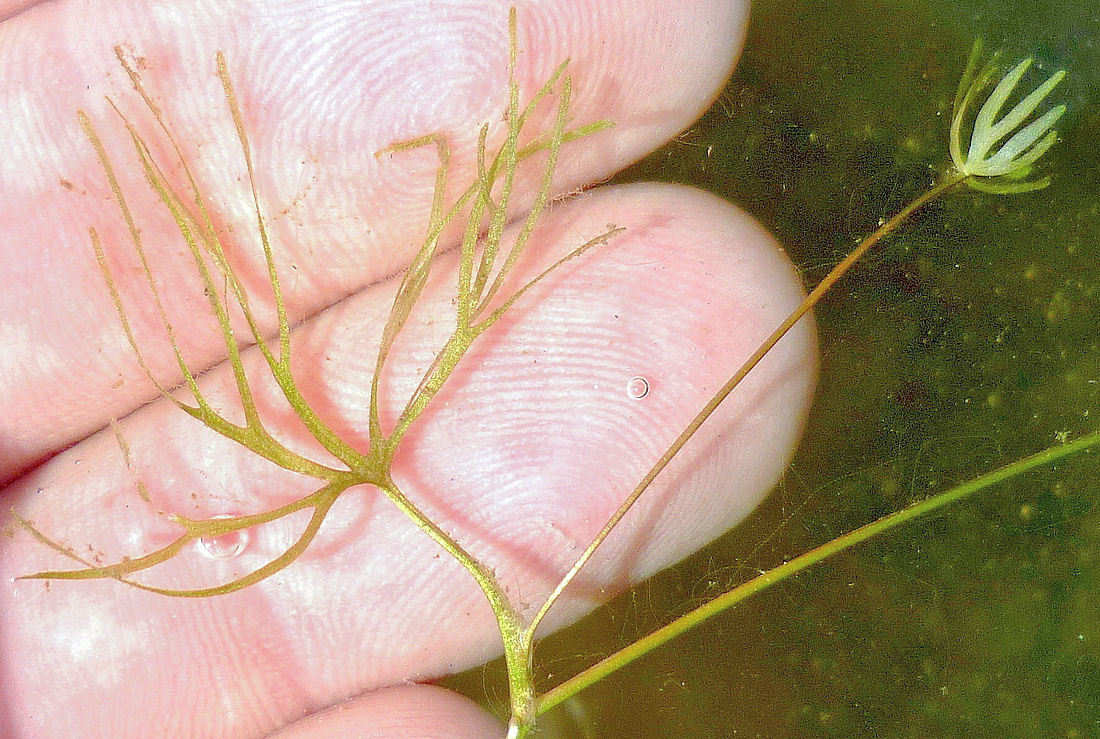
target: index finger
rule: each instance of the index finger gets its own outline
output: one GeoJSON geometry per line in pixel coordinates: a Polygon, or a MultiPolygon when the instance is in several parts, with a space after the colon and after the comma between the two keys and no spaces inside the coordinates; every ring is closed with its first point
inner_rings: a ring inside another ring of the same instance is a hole
{"type": "MultiPolygon", "coordinates": [[[[301,319],[402,268],[423,234],[436,165],[430,152],[408,154],[399,163],[377,160],[372,154],[391,142],[440,131],[451,139],[457,181],[471,173],[477,128],[487,121],[491,138],[502,135],[508,55],[505,0],[466,0],[419,11],[407,4],[241,3],[126,3],[110,0],[92,5],[64,1],[36,6],[0,25],[1,114],[9,126],[9,154],[0,163],[0,228],[6,234],[0,269],[11,281],[0,294],[0,408],[0,482],[155,396],[123,336],[88,242],[89,226],[100,232],[119,279],[123,300],[148,301],[125,229],[94,154],[74,120],[77,108],[97,122],[133,208],[142,214],[142,238],[154,249],[159,288],[170,311],[207,311],[200,284],[182,277],[194,272],[174,226],[146,188],[131,148],[103,97],[109,93],[144,131],[154,124],[136,101],[112,48],[121,44],[181,142],[200,188],[215,204],[212,214],[227,251],[246,274],[257,266],[256,234],[240,147],[212,66],[216,51],[225,51],[254,150],[259,188],[275,243],[292,321],[301,319]]],[[[720,0],[678,2],[674,13],[658,0],[624,3],[561,0],[524,9],[520,16],[516,77],[525,100],[566,56],[574,83],[573,124],[611,118],[617,126],[573,148],[558,169],[553,191],[560,193],[605,177],[691,123],[724,80],[741,43],[746,7],[720,0]]],[[[135,316],[134,329],[155,374],[170,386],[180,378],[154,313],[135,316]]],[[[176,340],[195,369],[218,362],[225,350],[213,325],[178,325],[176,340]]],[[[177,166],[167,176],[182,178],[177,166]]]]}

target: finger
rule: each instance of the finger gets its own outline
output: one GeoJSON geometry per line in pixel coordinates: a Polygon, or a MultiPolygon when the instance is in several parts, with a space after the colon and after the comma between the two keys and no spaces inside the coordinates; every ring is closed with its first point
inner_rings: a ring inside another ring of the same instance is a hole
{"type": "MultiPolygon", "coordinates": [[[[683,188],[636,186],[598,190],[551,211],[522,269],[528,276],[615,222],[627,233],[561,268],[480,339],[402,443],[392,472],[411,499],[495,572],[528,617],[615,508],[706,400],[799,300],[799,282],[777,246],[752,220],[713,197],[683,188]],[[629,392],[633,378],[645,378],[649,393],[629,392]]],[[[4,583],[2,698],[25,735],[140,735],[184,704],[202,733],[247,736],[364,690],[468,668],[500,652],[500,637],[487,604],[467,573],[375,491],[352,489],[340,499],[311,549],[284,572],[244,591],[207,600],[170,599],[132,590],[113,582],[43,583],[8,578],[65,563],[23,533],[0,541],[0,582],[4,583]],[[95,680],[59,680],[60,675],[95,675],[95,680]],[[56,718],[62,704],[78,722],[56,718]]],[[[680,558],[740,519],[775,481],[796,441],[814,373],[812,331],[802,326],[780,342],[631,513],[549,619],[551,627],[567,623],[616,590],[680,558]]],[[[313,483],[277,469],[213,434],[165,403],[156,403],[126,418],[121,426],[155,507],[192,516],[247,513],[281,505],[314,489],[313,483]]],[[[112,437],[99,433],[16,482],[21,512],[97,561],[108,562],[164,546],[178,529],[137,500],[112,437]]],[[[295,334],[295,374],[312,404],[345,439],[365,449],[369,380],[382,319],[392,298],[392,285],[365,291],[310,321],[295,334]]],[[[445,259],[382,381],[388,427],[453,322],[453,259],[445,259]]],[[[150,574],[150,582],[169,587],[197,587],[244,574],[283,552],[305,524],[301,516],[253,530],[242,552],[223,559],[205,558],[199,545],[150,574]]],[[[257,376],[258,406],[295,447],[307,448],[303,433],[257,376]]],[[[203,380],[215,407],[233,408],[232,382],[221,367],[203,380]]]]}
{"type": "Polygon", "coordinates": [[[41,0],[0,0],[0,22],[4,21],[12,17],[26,9],[36,4],[41,0]]]}
{"type": "Polygon", "coordinates": [[[306,718],[273,735],[269,739],[309,739],[316,736],[325,739],[375,739],[415,737],[425,739],[459,739],[466,737],[477,739],[504,735],[500,724],[467,699],[439,687],[418,685],[403,685],[366,694],[306,718]]]}
{"type": "MultiPolygon", "coordinates": [[[[400,269],[423,238],[437,161],[433,148],[376,159],[374,153],[396,141],[443,132],[451,143],[455,182],[471,181],[478,128],[488,122],[491,147],[503,140],[507,102],[507,0],[475,0],[423,6],[402,2],[320,3],[127,3],[110,0],[98,3],[58,2],[39,6],[0,24],[1,115],[8,131],[6,156],[0,167],[0,226],[5,238],[0,270],[11,282],[0,294],[0,379],[0,481],[150,399],[155,393],[130,354],[89,244],[88,229],[94,226],[106,243],[124,301],[149,302],[146,286],[108,182],[76,121],[76,109],[86,111],[110,153],[155,265],[159,287],[172,316],[206,312],[204,295],[174,223],[146,185],[131,143],[103,95],[110,95],[153,145],[168,176],[187,198],[184,174],[113,54],[117,44],[142,77],[190,162],[224,247],[248,279],[262,282],[261,254],[240,146],[214,66],[215,52],[225,51],[256,160],[257,179],[294,321],[400,269]]],[[[516,77],[525,102],[567,56],[575,89],[570,126],[611,118],[617,126],[566,152],[553,188],[560,193],[608,176],[681,129],[697,116],[725,78],[741,40],[746,5],[719,0],[689,0],[670,13],[665,2],[562,0],[522,9],[516,77]]],[[[188,361],[201,370],[226,354],[217,331],[181,321],[175,330],[188,361]]],[[[162,345],[148,357],[155,373],[171,385],[180,379],[172,354],[162,345]]],[[[154,344],[164,334],[154,313],[135,322],[138,340],[154,344]]],[[[514,207],[530,205],[536,170],[521,171],[514,207]]],[[[535,130],[550,119],[552,105],[531,123],[535,130]]]]}

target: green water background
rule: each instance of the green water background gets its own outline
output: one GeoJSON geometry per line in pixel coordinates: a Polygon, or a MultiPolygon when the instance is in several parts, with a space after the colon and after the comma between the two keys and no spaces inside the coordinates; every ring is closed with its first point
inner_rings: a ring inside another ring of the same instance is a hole
{"type": "MultiPolygon", "coordinates": [[[[698,124],[617,179],[683,182],[714,192],[742,206],[776,234],[811,285],[863,237],[927,186],[948,157],[946,132],[956,86],[975,35],[1009,62],[1033,55],[1040,70],[1025,78],[1030,88],[1060,67],[1071,73],[1053,97],[1069,106],[1058,146],[1045,158],[1055,182],[1040,193],[1005,197],[963,192],[933,205],[840,284],[817,312],[822,356],[820,385],[806,434],[782,484],[748,520],[711,546],[539,647],[538,659],[546,687],[762,570],[917,500],[1040,449],[1100,428],[1100,2],[1033,0],[770,1],[754,5],[745,53],[725,91],[698,124]]],[[[1100,459],[1086,455],[1010,482],[837,557],[760,595],[576,697],[544,722],[545,736],[642,737],[1100,737],[1100,459]]],[[[464,675],[451,684],[498,707],[506,699],[498,665],[464,675]]]]}

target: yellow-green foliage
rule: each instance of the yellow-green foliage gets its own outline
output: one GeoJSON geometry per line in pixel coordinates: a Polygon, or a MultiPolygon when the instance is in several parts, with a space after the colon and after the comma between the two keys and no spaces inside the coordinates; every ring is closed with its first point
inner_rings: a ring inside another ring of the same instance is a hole
{"type": "Polygon", "coordinates": [[[153,377],[137,344],[97,233],[91,230],[91,241],[127,338],[142,367],[166,399],[213,430],[283,468],[317,479],[321,485],[311,494],[277,509],[244,516],[204,519],[171,516],[184,530],[177,539],[163,549],[106,566],[93,566],[20,519],[41,541],[86,565],[83,569],[35,573],[27,578],[74,579],[113,577],[134,586],[171,596],[207,596],[231,592],[261,580],[291,563],[310,543],[335,500],[349,487],[364,484],[376,486],[449,551],[472,564],[467,554],[409,501],[390,477],[390,462],[403,437],[481,333],[491,327],[526,291],[562,263],[617,234],[615,227],[574,249],[553,266],[504,298],[492,312],[486,308],[504,285],[548,201],[550,186],[561,145],[611,125],[604,122],[566,131],[571,85],[564,62],[521,110],[518,86],[511,77],[515,64],[515,13],[510,18],[511,51],[507,137],[491,157],[486,150],[487,126],[481,128],[477,153],[477,177],[450,207],[443,207],[449,160],[447,141],[439,134],[396,144],[377,153],[386,155],[429,144],[436,145],[440,159],[427,235],[402,279],[384,329],[371,387],[369,451],[363,455],[330,429],[303,398],[292,375],[290,330],[279,278],[256,187],[251,149],[223,54],[217,54],[217,69],[246,163],[262,249],[278,323],[278,340],[267,340],[250,305],[249,296],[228,259],[191,170],[166,120],[120,49],[117,58],[175,154],[188,188],[182,193],[172,187],[146,140],[112,103],[135,148],[148,183],[171,216],[188,247],[223,338],[246,421],[237,425],[210,407],[181,352],[160,298],[143,237],[93,122],[81,111],[78,118],[96,153],[113,192],[153,296],[153,305],[165,328],[193,405],[177,399],[153,377]],[[395,339],[407,323],[432,268],[443,230],[458,219],[464,219],[455,326],[451,335],[406,402],[392,431],[383,431],[379,420],[378,381],[395,339]],[[194,590],[174,590],[146,586],[130,576],[165,561],[199,538],[222,536],[277,519],[303,509],[313,509],[313,516],[298,541],[280,557],[254,572],[227,583],[194,590]],[[315,439],[344,466],[328,466],[289,449],[269,432],[260,418],[241,359],[241,346],[232,329],[223,284],[244,317],[254,341],[287,402],[315,439]],[[547,152],[537,197],[512,245],[502,253],[501,244],[517,164],[541,150],[547,152]],[[519,136],[534,110],[556,90],[557,110],[552,130],[520,149],[519,136]]]}
{"type": "MultiPolygon", "coordinates": [[[[154,281],[152,262],[111,160],[92,121],[81,111],[78,120],[95,150],[123,218],[184,381],[194,403],[180,401],[153,377],[132,330],[97,232],[91,230],[92,245],[126,335],[141,366],[164,397],[214,431],[242,445],[273,464],[317,480],[317,490],[284,506],[247,515],[201,519],[169,514],[183,530],[175,540],[160,549],[104,565],[92,564],[16,515],[16,519],[40,541],[84,566],[75,570],[38,572],[25,577],[40,579],[113,578],[137,588],[172,596],[201,597],[228,593],[249,586],[287,567],[310,545],[339,495],[355,485],[373,485],[468,569],[486,593],[516,652],[520,630],[519,618],[493,574],[416,506],[390,477],[391,461],[403,438],[469,350],[473,342],[555,267],[616,235],[614,227],[579,246],[541,274],[488,307],[503,289],[548,201],[551,182],[562,145],[611,125],[605,122],[566,130],[571,84],[564,62],[521,109],[514,73],[516,58],[516,20],[514,10],[509,18],[510,50],[507,132],[504,143],[494,152],[487,151],[487,125],[480,130],[477,153],[477,175],[450,207],[444,203],[449,161],[447,141],[438,135],[396,144],[377,154],[388,155],[432,143],[440,155],[427,234],[402,279],[382,334],[371,390],[368,452],[360,453],[328,427],[304,399],[291,372],[292,349],[289,322],[255,180],[252,152],[223,54],[217,54],[217,69],[247,167],[260,241],[277,316],[277,340],[267,340],[250,304],[250,297],[228,259],[191,170],[163,114],[146,91],[136,71],[117,48],[117,58],[169,144],[187,186],[180,192],[168,181],[148,142],[116,105],[111,104],[130,136],[148,183],[170,215],[188,247],[220,330],[245,419],[236,424],[210,406],[181,352],[154,281]],[[383,430],[379,417],[379,379],[394,341],[408,321],[431,272],[445,227],[464,219],[454,330],[409,397],[392,430],[383,430]],[[313,514],[297,540],[285,552],[254,571],[230,581],[195,589],[172,589],[152,586],[133,579],[136,574],[173,558],[196,540],[229,535],[307,509],[313,514]],[[241,345],[232,328],[227,297],[231,296],[282,395],[316,441],[342,464],[326,465],[289,449],[264,426],[241,360],[241,345]],[[518,163],[545,151],[540,187],[515,241],[505,249],[501,244],[518,163]],[[537,107],[556,95],[556,115],[551,129],[521,149],[520,136],[537,107]]],[[[128,457],[128,446],[116,428],[123,455],[128,457]]],[[[530,694],[523,700],[529,713],[533,704],[530,694]]]]}

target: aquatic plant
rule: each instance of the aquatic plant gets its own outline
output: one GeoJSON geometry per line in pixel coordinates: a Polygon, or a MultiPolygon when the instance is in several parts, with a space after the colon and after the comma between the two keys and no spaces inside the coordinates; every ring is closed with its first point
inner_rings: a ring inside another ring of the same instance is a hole
{"type": "MultiPolygon", "coordinates": [[[[370,389],[369,449],[363,453],[326,425],[303,397],[292,373],[290,326],[254,175],[250,146],[225,60],[218,55],[218,70],[245,161],[278,329],[274,343],[265,337],[243,284],[227,255],[180,146],[131,65],[120,51],[119,61],[167,139],[186,180],[188,192],[174,190],[144,137],[117,107],[148,182],[184,237],[222,336],[245,421],[237,424],[212,407],[183,356],[160,298],[141,232],[94,124],[81,113],[80,122],[98,156],[127,227],[193,405],[172,395],[169,388],[156,384],[166,398],[211,429],[280,467],[318,480],[320,487],[309,495],[271,510],[240,516],[200,519],[168,514],[184,531],[162,549],[106,565],[94,564],[17,516],[17,520],[44,544],[84,565],[81,569],[45,571],[25,576],[39,580],[112,578],[137,588],[171,596],[202,597],[218,595],[245,588],[287,567],[309,547],[337,499],[352,486],[367,484],[378,488],[419,527],[466,568],[488,598],[500,626],[511,691],[511,736],[527,736],[539,715],[592,682],[754,592],[822,558],[1009,475],[1052,459],[1026,460],[1010,470],[934,498],[861,529],[732,591],[660,632],[542,696],[536,695],[533,674],[535,632],[551,608],[646,489],[725,399],[790,328],[797,323],[866,252],[926,204],[963,184],[992,193],[1018,193],[1046,186],[1050,178],[1030,179],[1033,167],[1058,138],[1053,126],[1065,110],[1060,105],[1025,123],[1063,77],[1055,74],[999,119],[995,120],[1029,66],[1025,59],[1002,78],[977,114],[965,146],[969,110],[993,78],[992,67],[976,73],[977,48],[959,91],[949,138],[954,169],[866,238],[807,297],[705,405],[657,461],[545,599],[532,619],[524,620],[493,572],[429,517],[395,483],[390,473],[396,449],[480,336],[535,285],[563,263],[607,242],[622,229],[613,227],[583,243],[545,271],[506,296],[499,295],[548,202],[550,184],[563,145],[610,124],[567,129],[571,83],[564,62],[526,105],[520,106],[518,84],[509,76],[506,142],[495,152],[487,151],[487,128],[482,128],[478,142],[476,178],[449,207],[443,199],[449,176],[449,149],[444,136],[430,136],[392,146],[378,155],[392,155],[419,146],[435,146],[440,160],[427,234],[399,285],[383,331],[370,389]],[[380,379],[397,336],[408,324],[435,263],[444,229],[462,224],[454,330],[423,374],[391,429],[384,429],[379,413],[380,379]],[[311,511],[309,522],[297,540],[280,556],[254,571],[229,582],[198,589],[165,589],[134,580],[134,575],[178,556],[190,542],[227,536],[301,512],[311,511]],[[312,436],[341,466],[323,464],[291,449],[267,429],[258,412],[230,316],[238,309],[284,399],[312,436]],[[545,154],[538,193],[513,245],[506,247],[502,238],[517,165],[539,153],[545,154]],[[558,99],[553,128],[524,148],[519,136],[536,108],[555,93],[558,99]]],[[[93,230],[91,240],[128,340],[146,373],[156,383],[133,333],[98,235],[93,230]]],[[[509,17],[510,72],[514,71],[516,56],[516,16],[509,17]]],[[[1099,442],[1092,437],[1060,449],[1059,456],[1099,442]]],[[[127,442],[116,429],[124,456],[127,442]]]]}
{"type": "Polygon", "coordinates": [[[1019,62],[1000,79],[972,121],[968,120],[970,109],[975,100],[991,83],[997,70],[992,63],[978,71],[983,46],[979,40],[974,46],[955,99],[950,134],[950,153],[957,175],[965,178],[969,187],[995,194],[1022,193],[1046,187],[1050,182],[1049,176],[1028,180],[1033,166],[1057,141],[1058,136],[1054,126],[1066,111],[1065,104],[1054,106],[1027,124],[1023,125],[1065,76],[1065,70],[1057,71],[998,119],[999,113],[1034,60],[1026,58],[1019,62]],[[969,125],[969,144],[964,148],[963,139],[969,125]]]}

